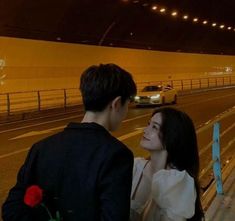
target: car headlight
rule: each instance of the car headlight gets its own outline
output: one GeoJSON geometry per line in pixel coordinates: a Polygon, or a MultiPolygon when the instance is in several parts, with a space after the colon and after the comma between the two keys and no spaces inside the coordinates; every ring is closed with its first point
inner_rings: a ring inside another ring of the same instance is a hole
{"type": "Polygon", "coordinates": [[[149,98],[153,99],[157,99],[160,98],[160,95],[158,94],[156,95],[154,95],[149,98]]]}
{"type": "Polygon", "coordinates": [[[141,98],[139,96],[135,96],[134,99],[135,100],[139,100],[141,98]]]}

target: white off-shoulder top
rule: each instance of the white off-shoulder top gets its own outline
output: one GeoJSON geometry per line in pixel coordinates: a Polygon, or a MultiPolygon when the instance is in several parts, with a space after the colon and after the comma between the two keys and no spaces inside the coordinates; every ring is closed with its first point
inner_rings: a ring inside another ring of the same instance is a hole
{"type": "MultiPolygon", "coordinates": [[[[196,192],[195,187],[194,180],[185,170],[181,171],[174,169],[162,169],[155,173],[153,176],[151,184],[149,188],[146,200],[139,201],[138,198],[131,200],[131,212],[130,221],[159,221],[162,214],[175,221],[184,221],[194,215],[195,211],[196,192]]],[[[131,195],[132,199],[135,192],[141,177],[145,180],[145,176],[143,176],[143,170],[146,165],[148,161],[143,158],[136,158],[134,162],[133,174],[132,193],[131,195]]]]}

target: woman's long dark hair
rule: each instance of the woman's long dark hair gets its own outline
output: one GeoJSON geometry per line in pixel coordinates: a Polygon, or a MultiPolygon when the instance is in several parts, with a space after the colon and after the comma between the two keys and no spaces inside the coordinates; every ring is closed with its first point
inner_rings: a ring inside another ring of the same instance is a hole
{"type": "Polygon", "coordinates": [[[160,129],[160,138],[164,147],[168,151],[167,163],[170,167],[178,169],[179,171],[186,170],[194,179],[197,196],[195,206],[195,213],[193,217],[186,220],[193,221],[199,221],[203,220],[204,215],[203,210],[201,204],[200,196],[199,175],[199,157],[197,141],[194,125],[190,117],[185,113],[181,111],[171,108],[168,107],[156,109],[152,114],[161,113],[162,119],[162,125],[160,129]]]}

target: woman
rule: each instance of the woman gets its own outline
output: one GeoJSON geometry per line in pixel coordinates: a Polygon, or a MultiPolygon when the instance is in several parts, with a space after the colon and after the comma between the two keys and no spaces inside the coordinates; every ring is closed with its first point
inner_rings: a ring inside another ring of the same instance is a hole
{"type": "Polygon", "coordinates": [[[178,110],[171,108],[160,108],[155,110],[149,123],[145,130],[140,145],[150,153],[150,159],[146,160],[142,158],[135,158],[131,199],[131,221],[184,221],[188,220],[193,221],[199,221],[203,220],[203,212],[200,201],[198,177],[199,169],[199,159],[196,135],[194,125],[188,115],[178,110]]]}

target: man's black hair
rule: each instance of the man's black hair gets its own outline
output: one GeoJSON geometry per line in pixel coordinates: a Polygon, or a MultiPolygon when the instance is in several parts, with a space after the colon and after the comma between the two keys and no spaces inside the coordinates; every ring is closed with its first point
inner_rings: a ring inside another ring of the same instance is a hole
{"type": "Polygon", "coordinates": [[[110,102],[117,97],[120,96],[121,98],[122,106],[128,99],[132,99],[136,94],[137,88],[136,90],[136,85],[130,73],[129,73],[120,67],[114,64],[101,64],[98,66],[94,65],[85,70],[81,76],[80,83],[80,88],[83,100],[84,106],[86,111],[103,111],[110,102]]]}

